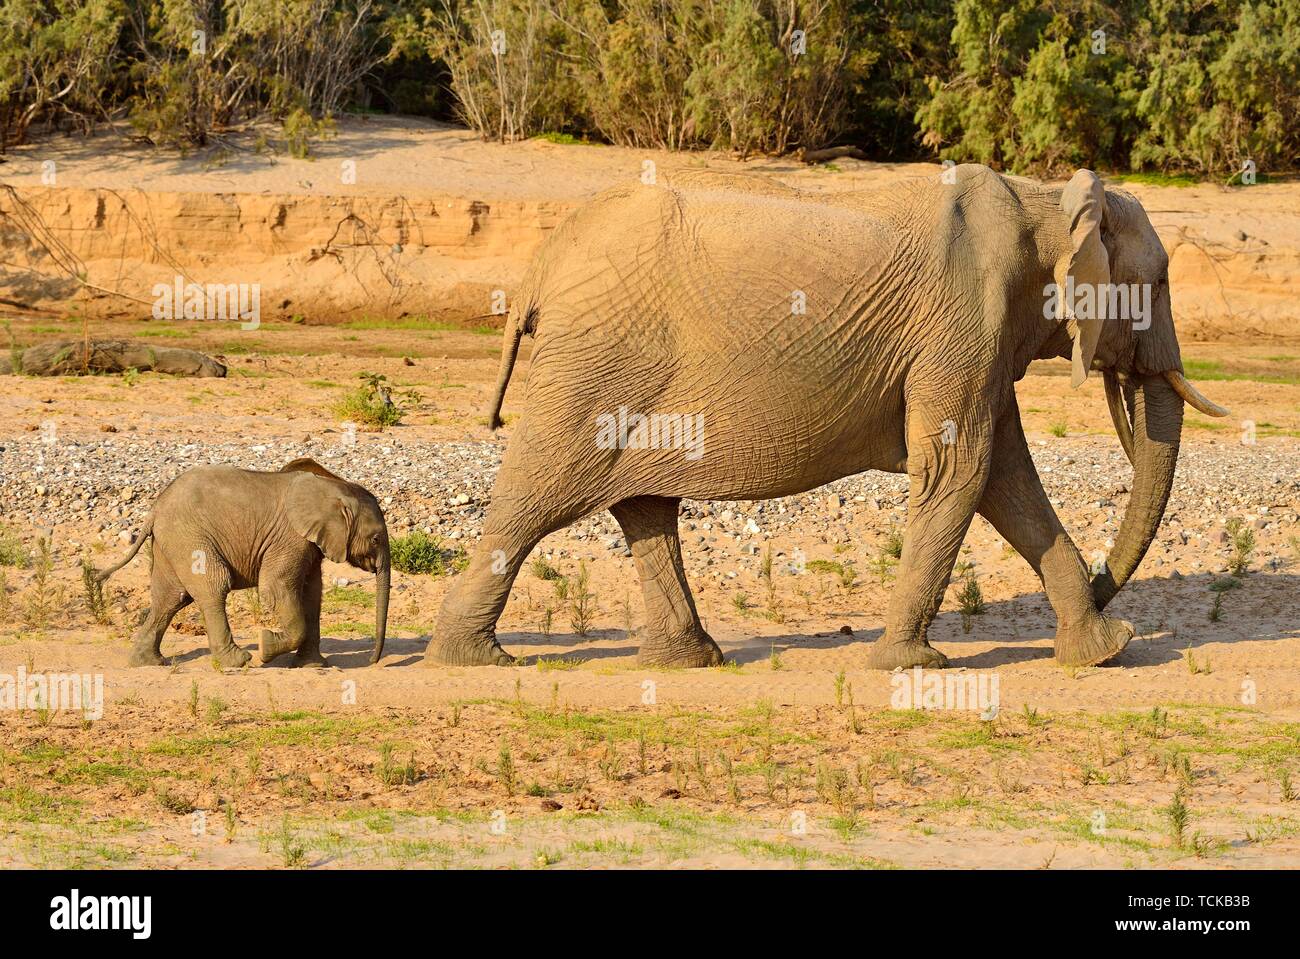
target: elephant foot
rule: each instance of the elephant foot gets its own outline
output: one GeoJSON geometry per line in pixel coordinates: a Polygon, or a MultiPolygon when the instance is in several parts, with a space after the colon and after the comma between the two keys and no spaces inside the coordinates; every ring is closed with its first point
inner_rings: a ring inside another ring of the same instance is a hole
{"type": "Polygon", "coordinates": [[[949,667],[949,661],[945,655],[925,642],[891,641],[880,639],[871,646],[867,659],[868,668],[892,671],[896,669],[909,669],[916,667],[940,669],[949,667]]]}
{"type": "Polygon", "coordinates": [[[720,666],[724,663],[724,656],[715,642],[702,628],[697,626],[684,633],[665,637],[657,637],[647,640],[639,649],[637,660],[639,666],[663,669],[674,668],[696,668],[720,666]]]}
{"type": "Polygon", "coordinates": [[[262,663],[266,664],[281,655],[296,650],[295,645],[286,639],[282,633],[277,632],[262,628],[259,640],[259,657],[262,663]]]}
{"type": "Polygon", "coordinates": [[[251,659],[251,654],[235,645],[232,644],[224,649],[213,651],[211,655],[216,665],[222,668],[243,668],[251,659]]]}
{"type": "Polygon", "coordinates": [[[150,644],[148,647],[133,646],[128,658],[128,667],[154,666],[167,665],[167,660],[150,644]]]}
{"type": "Polygon", "coordinates": [[[438,666],[509,666],[515,662],[515,658],[501,648],[494,637],[484,640],[441,640],[435,637],[430,641],[424,656],[423,665],[427,667],[438,666]]]}
{"type": "Polygon", "coordinates": [[[1062,666],[1077,667],[1098,665],[1112,658],[1124,649],[1135,634],[1134,626],[1125,621],[1098,614],[1077,625],[1069,627],[1059,627],[1055,639],[1055,658],[1062,666]]]}
{"type": "Polygon", "coordinates": [[[309,650],[304,648],[299,650],[295,655],[292,662],[293,667],[298,667],[321,668],[328,667],[328,662],[318,649],[309,650]]]}

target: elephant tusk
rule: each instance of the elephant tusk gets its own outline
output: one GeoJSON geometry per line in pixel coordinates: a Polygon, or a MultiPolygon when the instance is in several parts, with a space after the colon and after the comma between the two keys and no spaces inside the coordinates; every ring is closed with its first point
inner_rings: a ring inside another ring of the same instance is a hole
{"type": "Polygon", "coordinates": [[[1106,398],[1113,423],[1122,447],[1131,465],[1134,461],[1134,439],[1132,425],[1120,382],[1114,373],[1107,371],[1103,374],[1106,398]]]}
{"type": "Polygon", "coordinates": [[[1204,396],[1185,378],[1181,372],[1173,370],[1166,370],[1163,374],[1177,394],[1190,406],[1207,415],[1217,417],[1226,417],[1231,413],[1228,409],[1215,403],[1204,396]]]}

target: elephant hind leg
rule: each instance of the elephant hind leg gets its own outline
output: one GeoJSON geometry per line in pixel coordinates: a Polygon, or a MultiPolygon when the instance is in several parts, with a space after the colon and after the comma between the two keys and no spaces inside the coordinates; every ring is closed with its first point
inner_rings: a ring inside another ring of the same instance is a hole
{"type": "Polygon", "coordinates": [[[210,653],[218,666],[226,668],[240,668],[246,666],[252,656],[234,643],[227,616],[225,603],[227,594],[225,590],[211,592],[199,600],[208,636],[210,653]]]}
{"type": "Polygon", "coordinates": [[[678,498],[644,496],[624,500],[612,506],[610,511],[619,523],[629,544],[642,585],[647,617],[646,633],[637,659],[641,665],[653,667],[693,667],[722,665],[723,656],[717,645],[702,627],[684,571],[678,532],[678,498]]]}
{"type": "Polygon", "coordinates": [[[151,581],[151,604],[135,636],[128,660],[128,666],[165,665],[166,661],[161,654],[161,642],[171,622],[177,613],[193,601],[184,588],[162,569],[157,567],[151,581]]]}
{"type": "MultiPolygon", "coordinates": [[[[440,609],[434,633],[425,652],[424,666],[443,666],[509,665],[515,661],[496,641],[496,624],[509,599],[512,585],[530,552],[543,537],[594,511],[590,505],[566,503],[563,482],[549,484],[541,490],[519,494],[505,485],[509,461],[509,451],[493,493],[481,540],[474,551],[466,570],[457,576],[440,609]]],[[[548,475],[540,469],[523,475],[537,479],[548,475]]],[[[557,467],[553,476],[563,478],[565,472],[557,467]]]]}

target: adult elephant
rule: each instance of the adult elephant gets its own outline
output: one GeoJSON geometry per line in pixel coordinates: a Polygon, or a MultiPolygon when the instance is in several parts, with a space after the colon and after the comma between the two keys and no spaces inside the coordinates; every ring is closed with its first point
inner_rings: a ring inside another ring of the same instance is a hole
{"type": "Polygon", "coordinates": [[[524,559],[543,536],[599,509],[610,509],[626,534],[643,586],[648,621],[639,661],[652,666],[708,666],[722,662],[720,650],[701,626],[683,569],[677,529],[679,499],[763,499],[796,494],[868,468],[909,474],[908,524],[884,636],[871,647],[868,665],[884,669],[948,665],[926,638],[972,516],[981,512],[1038,573],[1057,616],[1056,657],[1066,665],[1098,664],[1117,654],[1134,634],[1130,625],[1100,612],[1134,572],[1158,528],[1173,481],[1185,402],[1210,415],[1226,415],[1184,379],[1170,307],[1166,254],[1139,202],[1083,169],[1061,190],[966,165],[869,193],[807,194],[755,177],[693,172],[662,186],[631,185],[608,191],[573,214],[544,242],[512,306],[491,420],[494,427],[522,335],[535,336],[526,410],[513,433],[495,484],[481,542],[467,570],[447,596],[425,658],[429,664],[506,664],[512,659],[495,640],[495,625],[524,559]],[[1093,579],[1048,501],[1027,449],[1013,387],[1033,359],[1071,357],[1076,388],[1093,368],[1103,371],[1114,424],[1134,469],[1131,498],[1104,572],[1093,579]],[[1105,320],[1079,297],[1084,290],[1105,296],[1120,284],[1147,284],[1147,314],[1105,320]]]}

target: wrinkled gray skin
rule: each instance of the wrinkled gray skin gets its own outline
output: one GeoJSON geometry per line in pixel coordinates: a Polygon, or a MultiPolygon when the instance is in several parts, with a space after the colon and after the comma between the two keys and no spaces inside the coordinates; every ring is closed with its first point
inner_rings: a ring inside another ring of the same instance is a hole
{"type": "Polygon", "coordinates": [[[908,524],[884,635],[870,650],[870,667],[945,667],[948,659],[926,641],[964,536],[978,511],[1038,572],[1058,619],[1055,654],[1064,665],[1098,664],[1119,652],[1134,634],[1131,625],[1100,612],[1133,573],[1157,530],[1173,481],[1185,401],[1211,415],[1226,415],[1185,381],[1171,312],[1165,251],[1138,201],[1082,170],[1061,190],[964,164],[945,176],[916,179],[873,192],[807,195],[761,178],[691,172],[660,186],[629,185],[603,194],[571,216],[542,246],[512,307],[490,423],[495,426],[521,336],[535,335],[525,411],[509,441],[477,553],[445,599],[426,664],[505,664],[511,660],[495,640],[495,626],[518,570],[539,538],[596,510],[609,509],[623,528],[642,582],[648,620],[639,661],[651,666],[708,666],[723,658],[700,624],[684,573],[677,530],[679,499],[763,499],[796,494],[867,469],[906,473],[910,481],[908,524]],[[1071,357],[1074,386],[1101,369],[1118,435],[1134,467],[1130,503],[1103,573],[1093,579],[1045,495],[1025,441],[1013,387],[1033,359],[1071,357]],[[624,406],[634,413],[704,414],[703,454],[692,460],[679,449],[601,449],[596,418],[624,406]],[[1134,330],[1131,320],[1045,316],[1045,285],[1151,283],[1150,328],[1134,330]]]}
{"type": "Polygon", "coordinates": [[[390,582],[389,542],[383,512],[374,497],[363,488],[338,477],[304,457],[288,464],[279,472],[259,472],[223,466],[198,467],[179,476],[159,495],[138,541],[120,563],[96,575],[101,583],[132,559],[147,537],[153,537],[150,607],[137,633],[129,661],[131,666],[162,665],[161,641],[175,614],[194,601],[202,612],[212,656],[222,667],[242,667],[251,655],[234,644],[226,615],[225,601],[229,591],[257,587],[261,600],[275,613],[284,633],[261,630],[262,661],[293,650],[296,665],[325,665],[320,647],[321,565],[323,556],[377,574],[375,645],[370,662],[377,662],[384,646],[390,582]]]}

